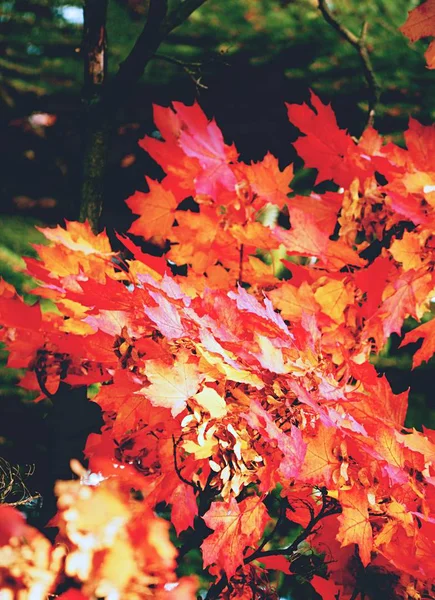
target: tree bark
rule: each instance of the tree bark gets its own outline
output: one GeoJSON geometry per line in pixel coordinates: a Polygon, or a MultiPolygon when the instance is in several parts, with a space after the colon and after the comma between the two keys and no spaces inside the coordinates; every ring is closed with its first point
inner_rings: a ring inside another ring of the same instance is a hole
{"type": "Polygon", "coordinates": [[[79,215],[81,221],[88,220],[93,231],[97,234],[99,227],[99,220],[102,209],[104,196],[104,183],[110,137],[110,117],[105,106],[104,97],[104,92],[107,76],[107,47],[106,20],[108,0],[86,0],[84,7],[84,32],[83,41],[84,63],[84,86],[83,90],[84,114],[84,152],[82,177],[81,200],[79,215]]]}

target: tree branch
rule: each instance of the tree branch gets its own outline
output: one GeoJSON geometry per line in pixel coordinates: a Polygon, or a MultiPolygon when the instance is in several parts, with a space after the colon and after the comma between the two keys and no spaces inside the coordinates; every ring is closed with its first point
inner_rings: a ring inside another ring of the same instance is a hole
{"type": "Polygon", "coordinates": [[[125,60],[121,63],[119,71],[115,78],[115,84],[114,89],[121,91],[123,87],[132,85],[141,77],[149,61],[154,55],[161,43],[171,31],[186,21],[194,11],[207,1],[205,0],[185,0],[167,15],[167,0],[151,0],[148,15],[147,21],[132,50],[125,60]]]}
{"type": "Polygon", "coordinates": [[[245,558],[244,563],[247,564],[257,559],[261,560],[262,557],[279,555],[283,555],[285,556],[293,554],[297,549],[298,545],[308,537],[313,532],[314,528],[322,518],[341,512],[341,508],[336,502],[331,500],[326,494],[326,490],[322,490],[322,507],[316,517],[312,515],[310,521],[307,526],[295,539],[289,546],[285,548],[273,549],[265,551],[259,548],[250,555],[245,558]]]}
{"type": "Polygon", "coordinates": [[[220,597],[221,593],[225,588],[228,584],[228,580],[225,574],[220,579],[210,587],[204,599],[205,600],[216,600],[220,597]]]}
{"type": "Polygon", "coordinates": [[[363,24],[360,36],[357,36],[336,19],[327,4],[327,0],[318,0],[318,7],[326,22],[338,32],[340,36],[355,48],[359,55],[362,64],[364,76],[367,83],[369,93],[368,102],[369,106],[366,127],[373,126],[375,115],[375,111],[380,98],[380,87],[376,77],[366,43],[366,39],[368,24],[365,20],[363,24]]]}
{"type": "Polygon", "coordinates": [[[119,93],[125,94],[125,87],[135,83],[140,78],[144,71],[146,66],[163,39],[161,35],[161,28],[167,14],[167,0],[150,0],[149,8],[146,22],[130,53],[120,65],[119,70],[114,81],[114,89],[119,93]]]}
{"type": "Polygon", "coordinates": [[[195,11],[207,1],[205,0],[184,0],[184,2],[180,3],[166,18],[162,24],[160,35],[164,38],[172,31],[186,21],[194,11],[195,11]]]}

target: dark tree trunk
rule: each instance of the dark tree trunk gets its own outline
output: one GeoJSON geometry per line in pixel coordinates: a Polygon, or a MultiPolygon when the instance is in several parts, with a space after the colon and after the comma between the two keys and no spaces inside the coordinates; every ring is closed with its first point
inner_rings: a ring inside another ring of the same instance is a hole
{"type": "Polygon", "coordinates": [[[84,113],[84,150],[80,213],[80,221],[88,220],[94,233],[98,232],[99,222],[104,196],[104,183],[110,136],[110,118],[104,100],[104,95],[107,76],[107,49],[106,20],[108,0],[86,0],[84,7],[84,33],[83,42],[84,64],[84,86],[83,91],[84,113]]]}

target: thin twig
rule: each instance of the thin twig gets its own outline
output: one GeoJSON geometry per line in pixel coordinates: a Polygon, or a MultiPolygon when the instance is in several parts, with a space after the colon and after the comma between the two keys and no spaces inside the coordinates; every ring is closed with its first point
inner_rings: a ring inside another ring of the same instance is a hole
{"type": "Polygon", "coordinates": [[[369,106],[366,127],[373,126],[375,115],[375,111],[380,98],[380,86],[377,80],[368,50],[366,40],[368,25],[367,21],[364,22],[362,28],[360,36],[357,36],[341,23],[336,18],[331,11],[327,4],[327,0],[318,0],[319,9],[327,23],[331,25],[340,35],[344,39],[356,49],[361,60],[365,79],[366,80],[369,92],[368,102],[369,106]]]}
{"type": "Polygon", "coordinates": [[[186,479],[182,474],[177,462],[177,447],[180,440],[179,439],[176,443],[174,435],[172,435],[173,447],[173,453],[174,467],[177,474],[180,480],[186,484],[190,486],[196,491],[198,491],[196,486],[193,482],[186,479]]]}
{"type": "Polygon", "coordinates": [[[166,55],[160,54],[154,54],[154,59],[162,60],[167,62],[178,66],[182,68],[187,75],[188,75],[195,85],[197,87],[204,89],[208,89],[208,86],[207,86],[201,82],[201,78],[200,69],[203,63],[197,62],[185,62],[166,55]]]}

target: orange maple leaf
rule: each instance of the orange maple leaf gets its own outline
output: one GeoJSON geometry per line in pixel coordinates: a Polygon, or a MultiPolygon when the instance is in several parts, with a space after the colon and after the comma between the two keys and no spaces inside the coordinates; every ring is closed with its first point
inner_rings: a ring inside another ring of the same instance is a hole
{"type": "Polygon", "coordinates": [[[139,219],[134,221],[128,232],[149,239],[153,237],[159,236],[165,239],[170,230],[174,221],[174,215],[177,204],[174,194],[168,190],[161,184],[146,177],[146,180],[149,187],[149,192],[145,193],[137,191],[125,201],[134,214],[140,215],[139,219]]]}
{"type": "Polygon", "coordinates": [[[416,342],[422,338],[423,340],[422,346],[416,351],[413,357],[413,369],[421,365],[423,361],[428,361],[435,352],[435,319],[432,319],[416,328],[406,334],[400,346],[401,347],[410,343],[416,342]]]}
{"type": "MultiPolygon", "coordinates": [[[[250,165],[245,167],[245,171],[253,191],[264,201],[274,204],[282,208],[288,199],[287,196],[291,191],[289,184],[293,177],[293,165],[286,166],[282,172],[279,168],[278,159],[268,152],[262,161],[250,165]]],[[[261,208],[261,204],[256,204],[257,208],[261,208]]]]}
{"type": "Polygon", "coordinates": [[[371,552],[373,545],[373,535],[371,525],[369,520],[368,505],[369,507],[367,492],[364,488],[355,486],[349,491],[340,490],[339,494],[339,498],[342,508],[342,513],[339,517],[340,526],[337,535],[337,540],[344,546],[354,543],[358,545],[359,553],[362,562],[364,566],[368,565],[371,559],[371,552]]]}
{"type": "Polygon", "coordinates": [[[314,436],[303,435],[303,438],[307,445],[307,452],[299,476],[300,480],[307,483],[323,485],[333,485],[333,475],[334,471],[339,470],[341,464],[339,458],[334,454],[334,449],[337,444],[337,433],[335,428],[325,426],[320,423],[314,436]]]}
{"type": "MultiPolygon", "coordinates": [[[[409,12],[406,22],[400,27],[400,31],[413,42],[425,37],[435,36],[435,0],[428,0],[409,12]]],[[[432,41],[425,54],[428,68],[433,69],[435,68],[435,41],[432,41]]]]}
{"type": "Polygon", "coordinates": [[[250,496],[239,503],[232,497],[229,502],[213,502],[210,509],[203,517],[206,525],[215,531],[201,545],[205,567],[215,563],[224,570],[229,578],[233,576],[238,568],[243,562],[245,549],[255,543],[261,538],[266,524],[269,519],[266,507],[258,497],[250,496]]]}

